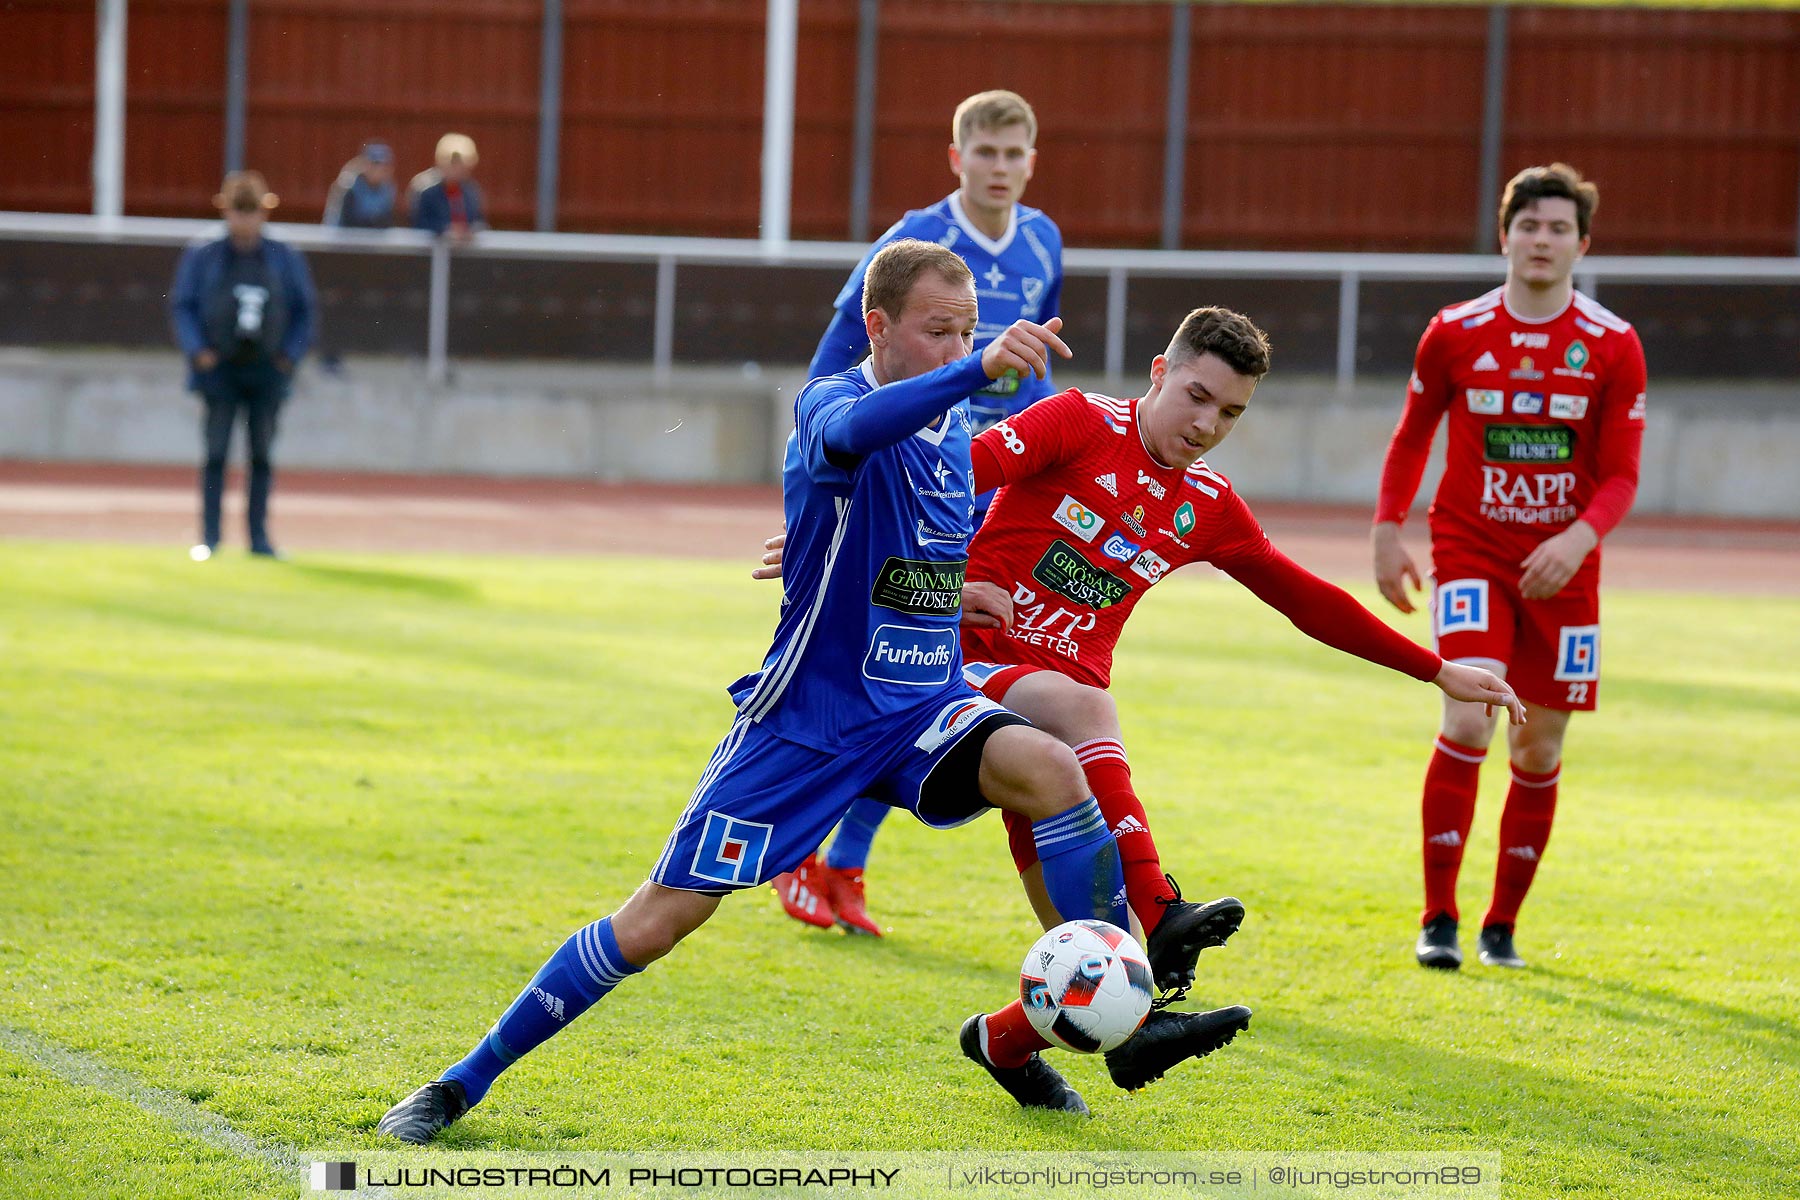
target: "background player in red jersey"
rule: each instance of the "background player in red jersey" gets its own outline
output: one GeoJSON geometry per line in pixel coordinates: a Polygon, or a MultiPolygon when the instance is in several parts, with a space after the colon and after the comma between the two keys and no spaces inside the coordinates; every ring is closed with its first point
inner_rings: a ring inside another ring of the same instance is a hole
{"type": "MultiPolygon", "coordinates": [[[[1501,819],[1494,893],[1479,936],[1480,961],[1491,966],[1522,967],[1512,939],[1517,916],[1546,847],[1555,811],[1564,737],[1571,712],[1595,709],[1600,681],[1599,542],[1623,518],[1635,495],[1645,412],[1646,370],[1640,341],[1630,325],[1573,288],[1573,266],[1586,251],[1599,192],[1572,168],[1561,163],[1523,170],[1507,184],[1499,210],[1500,243],[1508,265],[1504,286],[1436,314],[1420,340],[1404,411],[1385,459],[1372,539],[1375,578],[1385,598],[1406,613],[1414,610],[1404,584],[1420,589],[1419,574],[1399,532],[1415,495],[1436,428],[1448,416],[1447,468],[1430,510],[1434,584],[1433,630],[1444,658],[1488,667],[1508,678],[1526,704],[1529,721],[1510,730],[1511,785],[1501,819]]],[[[1425,902],[1416,956],[1424,966],[1455,970],[1461,964],[1455,891],[1493,722],[1483,707],[1446,698],[1441,729],[1425,778],[1422,801],[1425,902]]]]}
{"type": "MultiPolygon", "coordinates": [[[[1506,704],[1518,720],[1517,700],[1501,679],[1483,669],[1450,664],[1391,629],[1340,589],[1309,573],[1274,547],[1229,482],[1200,457],[1224,439],[1246,408],[1270,358],[1266,338],[1248,318],[1225,309],[1205,308],[1190,313],[1151,367],[1149,391],[1138,401],[1068,391],[1040,402],[975,439],[975,488],[1000,487],[988,518],[972,543],[965,605],[976,604],[990,619],[963,627],[966,680],[1075,748],[1121,854],[1129,905],[1146,933],[1146,946],[1159,987],[1182,988],[1191,983],[1196,954],[1235,930],[1243,907],[1229,898],[1201,906],[1182,901],[1164,873],[1143,805],[1135,793],[1108,684],[1114,646],[1132,609],[1147,590],[1184,564],[1210,560],[1322,642],[1437,685],[1448,694],[1478,704],[1506,704]],[[983,582],[1001,584],[1001,591],[979,591],[983,582]]],[[[1249,1010],[1236,1007],[1203,1014],[1156,1013],[1140,1034],[1106,1057],[1115,1084],[1141,1087],[1183,1059],[1214,1050],[1248,1022],[1249,1010]]],[[[987,1067],[1014,1068],[1044,1046],[1016,1003],[980,1020],[964,1049],[987,1067]]],[[[1008,823],[1014,857],[1041,921],[1055,925],[1029,831],[1008,823]]]]}

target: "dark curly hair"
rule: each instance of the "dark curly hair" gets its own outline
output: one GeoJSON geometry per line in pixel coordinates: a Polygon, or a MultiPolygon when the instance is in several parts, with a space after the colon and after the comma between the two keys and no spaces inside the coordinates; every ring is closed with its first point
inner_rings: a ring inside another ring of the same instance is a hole
{"type": "Polygon", "coordinates": [[[1515,215],[1541,198],[1566,198],[1575,203],[1579,235],[1588,237],[1591,221],[1599,202],[1598,188],[1594,183],[1584,180],[1580,172],[1568,164],[1557,162],[1546,166],[1534,166],[1522,170],[1509,181],[1504,190],[1499,207],[1500,233],[1506,234],[1515,215]]]}
{"type": "Polygon", "coordinates": [[[1245,315],[1222,307],[1202,307],[1191,311],[1182,321],[1165,352],[1168,357],[1179,361],[1209,353],[1217,355],[1239,374],[1259,379],[1270,370],[1272,352],[1268,336],[1245,315]]]}

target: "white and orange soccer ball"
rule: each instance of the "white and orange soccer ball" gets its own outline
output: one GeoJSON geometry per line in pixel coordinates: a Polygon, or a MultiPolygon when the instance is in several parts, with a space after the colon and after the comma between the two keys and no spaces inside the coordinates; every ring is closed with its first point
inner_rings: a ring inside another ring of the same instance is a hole
{"type": "Polygon", "coordinates": [[[1145,952],[1127,931],[1101,920],[1077,920],[1050,929],[1029,949],[1022,966],[1020,992],[1024,1010],[1035,1031],[1054,1044],[1079,1053],[1100,1053],[1116,1048],[1138,1031],[1150,1010],[1153,993],[1152,972],[1145,952]]]}

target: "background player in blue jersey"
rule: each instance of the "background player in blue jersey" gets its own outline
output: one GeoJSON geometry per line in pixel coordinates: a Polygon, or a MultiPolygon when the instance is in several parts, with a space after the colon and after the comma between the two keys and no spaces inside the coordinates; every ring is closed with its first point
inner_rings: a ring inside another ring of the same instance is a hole
{"type": "MultiPolygon", "coordinates": [[[[951,171],[959,178],[959,189],[929,207],[910,211],[875,241],[834,301],[835,314],[810,364],[809,379],[839,373],[858,362],[870,350],[869,336],[864,326],[862,297],[867,267],[880,249],[904,237],[946,245],[968,265],[976,281],[978,308],[975,347],[981,349],[1019,319],[1041,324],[1058,315],[1062,282],[1062,233],[1043,212],[1018,203],[1035,171],[1037,123],[1032,107],[1016,93],[996,90],[967,97],[955,110],[949,156],[951,171]]],[[[990,381],[970,397],[970,414],[977,433],[1055,391],[1048,369],[1041,377],[1024,372],[990,381]]]]}
{"type": "MultiPolygon", "coordinates": [[[[423,1144],[481,1100],[500,1073],[706,922],[726,894],[756,885],[805,857],[858,796],[876,796],[937,828],[961,824],[995,805],[1031,819],[1046,885],[1062,917],[1126,921],[1118,851],[1072,750],[964,685],[957,633],[973,507],[967,395],[1008,371],[1042,377],[1051,353],[1070,354],[1056,332],[1062,322],[1016,322],[979,352],[971,352],[977,314],[974,281],[965,263],[940,245],[907,239],[885,248],[870,264],[864,304],[872,354],[860,368],[810,382],[800,394],[783,470],[788,535],[784,593],[776,635],[760,669],[731,685],[738,716],[714,752],[647,881],[615,912],[578,930],[552,955],[467,1057],[390,1109],[377,1128],[404,1141],[423,1144]]],[[[1085,1112],[1079,1096],[1037,1055],[1021,1066],[995,1067],[964,1029],[961,1047],[1023,1105],[1085,1112]]]]}
{"type": "MultiPolygon", "coordinates": [[[[992,90],[963,99],[953,117],[949,162],[960,187],[929,208],[910,211],[876,241],[834,301],[836,311],[810,365],[809,379],[839,373],[857,363],[870,349],[863,318],[864,277],[874,255],[898,239],[914,238],[947,246],[967,264],[976,281],[979,312],[974,344],[981,349],[1017,321],[1045,322],[1058,315],[1062,282],[1062,236],[1056,225],[1044,213],[1018,203],[1035,170],[1037,121],[1029,102],[1012,91],[992,90]]],[[[865,799],[848,811],[823,861],[811,856],[796,871],[774,882],[789,914],[807,923],[880,936],[880,926],[867,914],[863,876],[872,841],[889,806],[865,799]]],[[[977,434],[1056,390],[1047,369],[1041,376],[1021,371],[992,381],[970,396],[970,416],[977,434]]],[[[977,499],[977,512],[985,512],[986,496],[977,499]]]]}

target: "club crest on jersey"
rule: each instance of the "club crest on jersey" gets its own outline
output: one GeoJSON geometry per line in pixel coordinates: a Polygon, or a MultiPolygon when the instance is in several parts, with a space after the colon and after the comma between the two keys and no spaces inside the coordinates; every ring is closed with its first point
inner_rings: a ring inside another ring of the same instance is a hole
{"type": "Polygon", "coordinates": [[[1511,404],[1513,413],[1520,415],[1538,415],[1542,413],[1545,400],[1544,394],[1536,392],[1514,392],[1511,404]]]}
{"type": "Polygon", "coordinates": [[[1053,515],[1055,521],[1085,542],[1092,542],[1101,531],[1103,524],[1102,519],[1073,497],[1065,494],[1053,515]]]}
{"type": "Polygon", "coordinates": [[[1186,537],[1196,527],[1197,518],[1191,502],[1184,501],[1175,511],[1172,518],[1175,531],[1178,537],[1186,537]]]}
{"type": "Polygon", "coordinates": [[[1026,316],[1034,316],[1040,308],[1045,289],[1045,281],[1038,277],[1021,277],[1021,287],[1024,299],[1022,314],[1026,316]]]}
{"type": "Polygon", "coordinates": [[[1152,584],[1156,583],[1170,568],[1170,564],[1152,551],[1146,550],[1131,564],[1131,571],[1152,584]]]}
{"type": "Polygon", "coordinates": [[[1486,579],[1461,579],[1439,584],[1434,611],[1436,622],[1435,633],[1440,637],[1450,633],[1469,631],[1486,631],[1489,626],[1489,585],[1486,579]]]}
{"type": "Polygon", "coordinates": [[[1579,372],[1584,370],[1591,357],[1589,350],[1579,338],[1570,343],[1564,354],[1564,363],[1569,369],[1579,372]]]}
{"type": "Polygon", "coordinates": [[[1129,562],[1136,558],[1142,547],[1127,540],[1120,533],[1113,533],[1101,547],[1102,553],[1109,558],[1122,562],[1129,562]]]}
{"type": "Polygon", "coordinates": [[[1167,490],[1163,484],[1140,469],[1137,473],[1137,484],[1144,486],[1155,500],[1165,499],[1167,490]]]}
{"type": "Polygon", "coordinates": [[[1505,407],[1504,392],[1496,389],[1466,389],[1467,408],[1470,412],[1485,415],[1502,415],[1505,407]]]}
{"type": "Polygon", "coordinates": [[[1600,627],[1596,625],[1574,627],[1560,627],[1559,634],[1558,665],[1553,677],[1556,681],[1590,682],[1599,678],[1600,627]]]}
{"type": "Polygon", "coordinates": [[[1496,371],[1500,370],[1497,358],[1489,351],[1480,355],[1473,364],[1472,370],[1480,372],[1496,371]]]}
{"type": "Polygon", "coordinates": [[[708,811],[690,872],[697,877],[732,886],[745,886],[759,882],[764,857],[774,828],[769,824],[744,820],[715,811],[708,811]]]}
{"type": "Polygon", "coordinates": [[[1590,398],[1584,395],[1552,394],[1550,398],[1549,415],[1554,418],[1576,420],[1585,418],[1590,398]]]}

